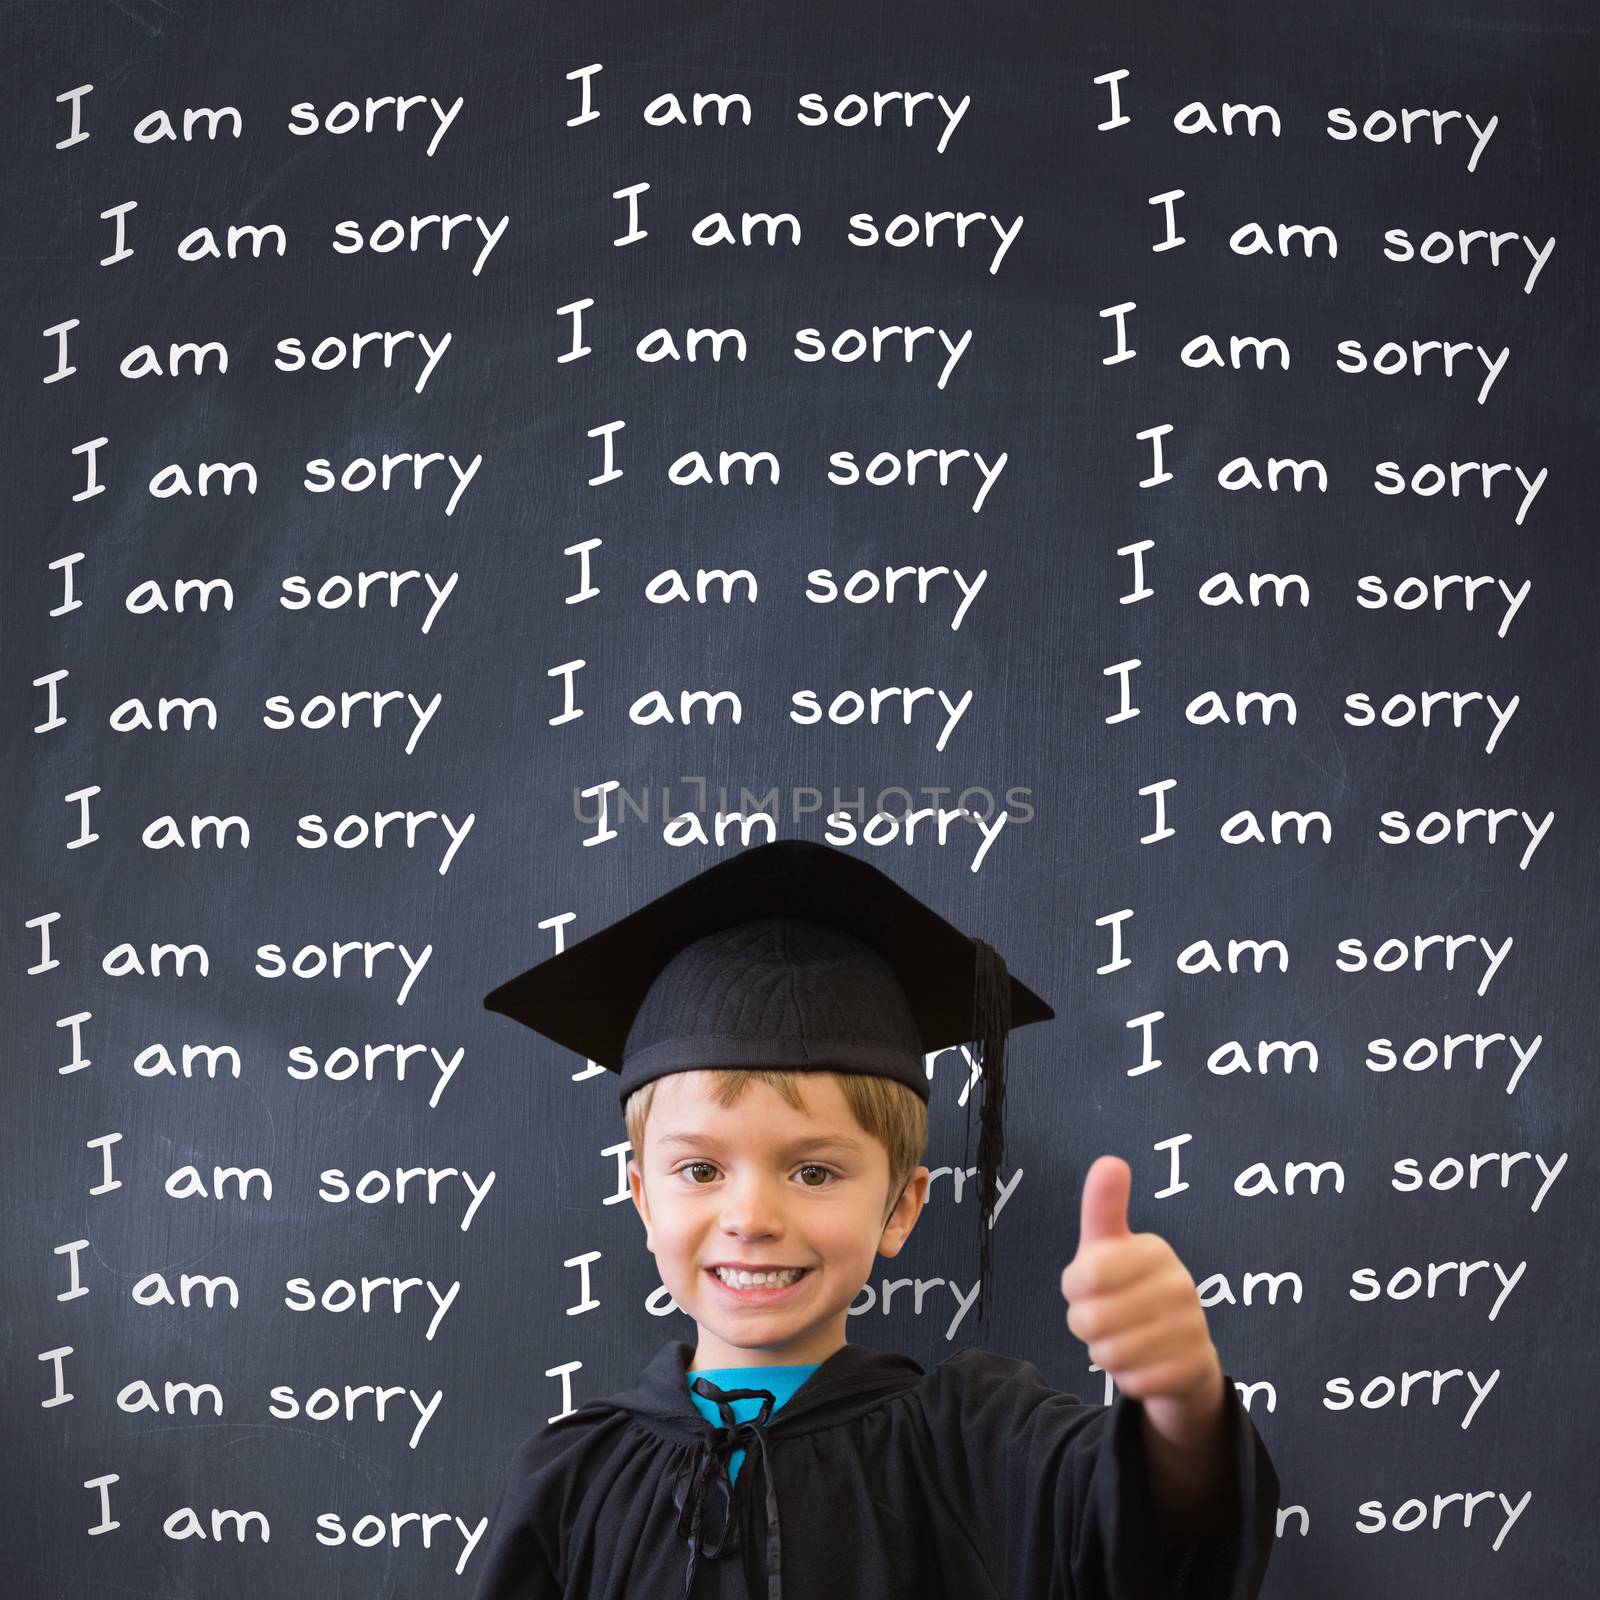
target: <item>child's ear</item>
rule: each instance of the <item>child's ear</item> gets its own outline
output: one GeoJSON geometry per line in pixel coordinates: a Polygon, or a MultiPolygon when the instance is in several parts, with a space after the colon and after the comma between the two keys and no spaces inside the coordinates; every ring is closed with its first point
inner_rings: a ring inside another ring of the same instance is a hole
{"type": "Polygon", "coordinates": [[[647,1250],[654,1254],[653,1234],[650,1223],[647,1196],[644,1187],[642,1172],[635,1158],[629,1157],[626,1167],[631,1195],[634,1205],[645,1225],[647,1250]]]}
{"type": "Polygon", "coordinates": [[[910,1177],[886,1221],[877,1252],[888,1259],[898,1254],[912,1231],[926,1203],[931,1177],[930,1169],[921,1165],[910,1177]]]}

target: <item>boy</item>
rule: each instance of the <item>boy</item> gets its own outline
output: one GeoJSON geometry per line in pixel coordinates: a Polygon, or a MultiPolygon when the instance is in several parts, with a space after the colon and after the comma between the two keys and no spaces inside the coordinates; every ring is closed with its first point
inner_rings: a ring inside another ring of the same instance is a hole
{"type": "Polygon", "coordinates": [[[1195,1596],[1255,1600],[1273,1541],[1278,1477],[1209,1339],[1194,1282],[1165,1241],[1128,1230],[1129,1167],[1114,1157],[1097,1160],[1085,1179],[1078,1253],[1061,1275],[1067,1325],[1119,1387],[1109,1408],[1049,1389],[1033,1364],[964,1349],[925,1372],[914,1360],[846,1342],[847,1315],[877,1256],[900,1253],[928,1197],[926,1052],[977,1041],[984,1097],[979,1152],[980,1293],[989,1276],[987,1228],[1003,1149],[1005,1043],[1010,1028],[1054,1015],[983,942],[968,938],[870,864],[826,846],[787,840],[743,851],[494,991],[484,1003],[618,1072],[631,1145],[630,1186],[664,1285],[697,1325],[697,1344],[666,1343],[630,1390],[585,1405],[541,1429],[517,1452],[494,1516],[476,1600],[642,1600],[723,1596],[757,1600],[921,1600],[942,1595],[1110,1600],[1195,1596]]]}

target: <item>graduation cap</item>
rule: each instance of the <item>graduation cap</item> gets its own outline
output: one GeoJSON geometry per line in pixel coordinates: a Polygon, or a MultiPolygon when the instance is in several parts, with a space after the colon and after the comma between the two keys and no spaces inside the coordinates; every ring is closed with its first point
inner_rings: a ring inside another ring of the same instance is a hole
{"type": "Polygon", "coordinates": [[[618,1074],[620,1103],[645,1084],[675,1072],[740,1068],[836,1071],[889,1077],[930,1099],[924,1055],[948,1047],[976,1044],[983,1091],[978,1158],[981,1279],[989,1279],[989,1229],[1003,1149],[1006,1038],[1011,1028],[1054,1017],[1052,1007],[1009,973],[997,950],[955,927],[875,866],[832,846],[788,839],[756,846],[719,862],[624,917],[492,990],[483,1004],[618,1074]]]}

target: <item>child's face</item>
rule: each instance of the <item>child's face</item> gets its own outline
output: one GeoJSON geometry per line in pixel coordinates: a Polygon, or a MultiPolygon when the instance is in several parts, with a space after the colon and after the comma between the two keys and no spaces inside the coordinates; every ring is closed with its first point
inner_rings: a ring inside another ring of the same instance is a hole
{"type": "Polygon", "coordinates": [[[696,1367],[818,1364],[844,1344],[848,1309],[872,1270],[875,1255],[896,1256],[925,1204],[930,1170],[919,1166],[889,1217],[888,1151],[857,1124],[839,1085],[829,1073],[808,1074],[802,1089],[806,1110],[794,1110],[773,1087],[752,1080],[734,1106],[723,1108],[713,1098],[714,1072],[679,1072],[657,1081],[645,1129],[644,1150],[629,1161],[630,1187],[663,1283],[699,1328],[696,1367]],[[802,1267],[807,1271],[792,1288],[749,1295],[723,1286],[710,1268],[731,1261],[753,1268],[802,1267]]]}

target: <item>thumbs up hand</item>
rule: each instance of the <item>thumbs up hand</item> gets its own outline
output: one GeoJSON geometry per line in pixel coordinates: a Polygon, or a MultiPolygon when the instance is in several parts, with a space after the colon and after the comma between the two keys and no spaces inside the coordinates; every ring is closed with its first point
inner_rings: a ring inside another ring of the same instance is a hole
{"type": "Polygon", "coordinates": [[[1144,1402],[1147,1421],[1172,1445],[1183,1446],[1208,1437],[1221,1413],[1225,1379],[1193,1278],[1166,1241],[1154,1233],[1132,1233],[1127,1217],[1132,1171],[1125,1160],[1103,1155],[1092,1164],[1084,1180],[1079,1245],[1076,1255],[1062,1273],[1061,1291],[1068,1304],[1067,1327],[1086,1344],[1093,1362],[1110,1375],[1121,1391],[1144,1402]]]}

